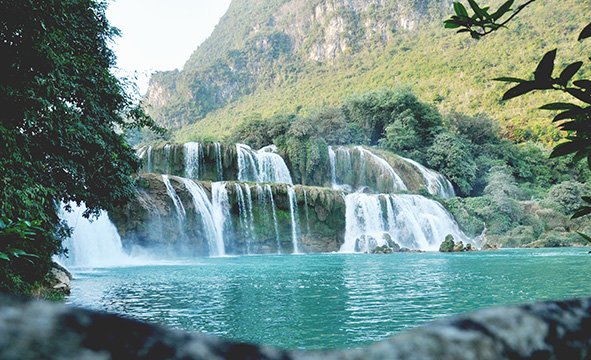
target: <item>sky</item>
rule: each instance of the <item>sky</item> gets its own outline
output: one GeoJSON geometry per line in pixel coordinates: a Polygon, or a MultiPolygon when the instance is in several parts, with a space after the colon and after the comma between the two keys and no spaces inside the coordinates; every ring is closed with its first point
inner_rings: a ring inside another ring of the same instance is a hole
{"type": "Polygon", "coordinates": [[[113,48],[118,58],[117,65],[120,70],[117,75],[137,76],[139,89],[142,94],[146,91],[150,73],[154,71],[165,70],[181,69],[192,53],[211,33],[222,15],[226,12],[231,0],[111,0],[107,12],[107,16],[112,25],[120,29],[122,33],[121,37],[117,38],[113,48]]]}

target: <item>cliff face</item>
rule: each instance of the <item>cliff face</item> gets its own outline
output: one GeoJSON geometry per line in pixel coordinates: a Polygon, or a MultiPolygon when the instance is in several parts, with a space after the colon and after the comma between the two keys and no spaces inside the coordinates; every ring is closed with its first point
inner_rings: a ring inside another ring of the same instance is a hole
{"type": "Polygon", "coordinates": [[[318,63],[333,64],[363,49],[382,48],[398,34],[417,30],[421,25],[448,12],[451,5],[450,0],[234,0],[209,39],[194,52],[181,71],[159,72],[153,75],[146,98],[150,114],[163,126],[174,129],[195,122],[209,113],[255,91],[287,82],[297,81],[298,75],[307,65],[318,63]]]}

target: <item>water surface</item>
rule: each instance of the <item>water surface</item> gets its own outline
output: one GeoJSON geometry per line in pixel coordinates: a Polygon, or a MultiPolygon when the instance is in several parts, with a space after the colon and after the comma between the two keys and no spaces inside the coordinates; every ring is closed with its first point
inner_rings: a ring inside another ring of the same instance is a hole
{"type": "Polygon", "coordinates": [[[359,347],[428,321],[493,305],[591,295],[591,258],[586,249],[528,249],[452,254],[430,253],[403,253],[387,255],[356,255],[334,254],[257,256],[193,259],[165,264],[101,269],[74,269],[75,279],[69,303],[112,312],[185,330],[205,332],[233,339],[289,348],[313,349],[359,347]]]}

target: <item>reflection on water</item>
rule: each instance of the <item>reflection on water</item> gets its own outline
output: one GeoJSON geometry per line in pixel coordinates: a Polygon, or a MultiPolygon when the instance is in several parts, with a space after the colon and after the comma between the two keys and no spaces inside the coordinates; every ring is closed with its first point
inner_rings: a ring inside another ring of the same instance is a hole
{"type": "Polygon", "coordinates": [[[71,304],[109,311],[182,329],[209,333],[235,339],[289,348],[332,348],[357,347],[387,337],[404,329],[434,319],[491,305],[589,295],[591,288],[587,270],[591,259],[583,249],[561,249],[557,250],[511,250],[458,254],[427,253],[380,255],[345,255],[337,254],[290,256],[255,256],[202,259],[166,265],[75,271],[73,294],[68,300],[71,304]]]}

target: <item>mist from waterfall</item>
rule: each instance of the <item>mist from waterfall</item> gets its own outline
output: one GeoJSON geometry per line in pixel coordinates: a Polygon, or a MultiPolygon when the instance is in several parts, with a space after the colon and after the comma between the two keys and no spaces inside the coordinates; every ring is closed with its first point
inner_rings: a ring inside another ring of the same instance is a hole
{"type": "Polygon", "coordinates": [[[98,218],[92,218],[88,219],[83,216],[86,207],[83,203],[78,207],[75,203],[71,203],[72,212],[60,210],[60,219],[65,220],[69,226],[73,228],[71,236],[63,242],[64,248],[67,249],[67,255],[60,256],[57,260],[62,264],[68,267],[75,268],[95,268],[130,265],[136,261],[127,254],[126,254],[123,248],[121,240],[116,228],[109,218],[105,210],[100,212],[98,218]]]}

